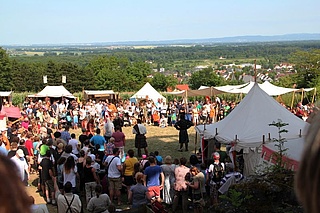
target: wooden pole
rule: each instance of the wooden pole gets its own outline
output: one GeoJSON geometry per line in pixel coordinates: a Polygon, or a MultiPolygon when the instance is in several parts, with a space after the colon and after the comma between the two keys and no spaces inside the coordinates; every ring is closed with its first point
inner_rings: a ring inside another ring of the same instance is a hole
{"type": "Polygon", "coordinates": [[[292,110],[294,102],[295,92],[294,90],[293,93],[291,104],[291,108],[290,106],[291,110],[292,110]]]}
{"type": "Polygon", "coordinates": [[[316,88],[314,88],[314,91],[312,99],[312,103],[314,103],[316,92],[316,88]]]}
{"type": "Polygon", "coordinates": [[[255,84],[257,81],[257,77],[256,64],[256,58],[254,61],[254,78],[255,84]]]}
{"type": "MultiPolygon", "coordinates": [[[[195,155],[197,152],[196,153],[197,149],[197,144],[198,134],[196,130],[195,141],[194,145],[195,151],[194,149],[195,153],[194,151],[195,155]]],[[[200,144],[200,146],[201,146],[201,145],[200,144]]]]}
{"type": "Polygon", "coordinates": [[[304,89],[302,89],[301,102],[303,101],[304,93],[304,89]]]}

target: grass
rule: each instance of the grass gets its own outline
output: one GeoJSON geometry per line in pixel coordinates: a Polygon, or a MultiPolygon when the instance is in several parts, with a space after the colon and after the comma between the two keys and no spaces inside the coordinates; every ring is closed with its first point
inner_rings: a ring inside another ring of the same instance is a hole
{"type": "MultiPolygon", "coordinates": [[[[148,150],[150,154],[150,152],[159,151],[159,154],[164,158],[169,154],[173,159],[178,158],[185,157],[189,160],[190,155],[194,154],[195,146],[195,131],[193,127],[188,130],[189,134],[189,152],[178,152],[179,145],[178,140],[178,131],[173,127],[169,127],[163,128],[152,126],[147,126],[147,134],[148,150]]],[[[27,187],[26,186],[27,192],[35,198],[35,204],[45,204],[44,199],[37,193],[35,193],[36,190],[35,181],[37,177],[36,175],[32,175],[30,180],[31,186],[27,187]]],[[[132,134],[132,127],[123,127],[123,131],[126,136],[126,141],[125,152],[132,148],[136,152],[134,145],[134,134],[132,134]]],[[[47,205],[49,212],[56,212],[57,208],[51,205],[47,205]]],[[[76,133],[77,137],[81,134],[79,129],[77,130],[71,130],[72,133],[76,133]]],[[[126,195],[123,195],[123,203],[126,203],[126,195]]],[[[120,207],[124,209],[128,207],[124,205],[120,207]]],[[[199,144],[196,145],[197,149],[199,148],[199,144]]],[[[86,210],[83,212],[87,212],[86,210]]]]}

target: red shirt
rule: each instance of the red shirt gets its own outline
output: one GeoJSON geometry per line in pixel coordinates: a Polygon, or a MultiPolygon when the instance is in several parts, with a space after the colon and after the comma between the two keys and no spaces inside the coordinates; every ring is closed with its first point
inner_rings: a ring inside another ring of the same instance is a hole
{"type": "Polygon", "coordinates": [[[27,141],[26,139],[25,146],[27,148],[29,155],[29,156],[33,156],[33,152],[32,151],[33,147],[33,143],[29,138],[27,141]]]}
{"type": "Polygon", "coordinates": [[[117,131],[113,133],[112,136],[112,138],[113,136],[115,140],[114,143],[115,147],[117,148],[125,146],[125,136],[123,132],[121,132],[117,131]]]}

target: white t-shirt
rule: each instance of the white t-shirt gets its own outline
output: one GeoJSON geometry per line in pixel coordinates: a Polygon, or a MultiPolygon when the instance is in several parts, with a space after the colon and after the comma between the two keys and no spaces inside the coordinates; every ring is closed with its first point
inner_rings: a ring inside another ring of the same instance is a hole
{"type": "Polygon", "coordinates": [[[67,174],[67,172],[66,174],[63,167],[64,186],[68,180],[72,185],[72,187],[76,187],[76,180],[77,166],[75,166],[74,169],[71,169],[70,173],[67,174]]]}
{"type": "Polygon", "coordinates": [[[25,176],[25,172],[28,168],[28,166],[26,160],[23,158],[21,158],[21,159],[16,156],[13,156],[11,159],[16,165],[18,169],[17,172],[18,170],[18,175],[20,176],[22,181],[24,180],[25,176]]]}
{"type": "Polygon", "coordinates": [[[114,157],[115,156],[111,155],[107,157],[105,161],[107,162],[109,166],[108,170],[108,177],[111,178],[119,178],[121,175],[120,171],[118,170],[117,166],[121,165],[121,161],[119,157],[118,156],[114,158],[114,157]],[[109,165],[110,161],[111,163],[110,165],[109,165]],[[112,162],[111,161],[112,159],[112,162]]]}
{"type": "Polygon", "coordinates": [[[72,147],[72,153],[76,155],[79,154],[78,147],[78,140],[76,139],[72,139],[69,141],[69,145],[73,146],[72,147]]]}

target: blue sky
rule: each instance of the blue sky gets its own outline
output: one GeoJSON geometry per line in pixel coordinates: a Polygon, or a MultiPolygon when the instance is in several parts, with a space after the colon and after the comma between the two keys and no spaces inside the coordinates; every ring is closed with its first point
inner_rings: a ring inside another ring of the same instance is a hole
{"type": "Polygon", "coordinates": [[[320,0],[314,0],[231,0],[163,0],[159,1],[149,0],[0,0],[0,45],[7,44],[48,44],[106,42],[127,41],[147,41],[160,40],[183,39],[211,38],[246,35],[277,35],[295,33],[320,33],[320,0]]]}

